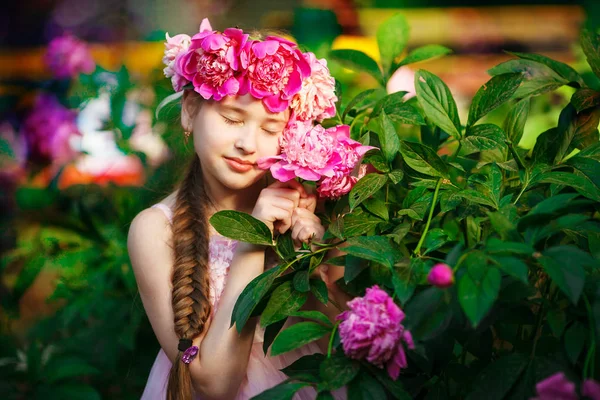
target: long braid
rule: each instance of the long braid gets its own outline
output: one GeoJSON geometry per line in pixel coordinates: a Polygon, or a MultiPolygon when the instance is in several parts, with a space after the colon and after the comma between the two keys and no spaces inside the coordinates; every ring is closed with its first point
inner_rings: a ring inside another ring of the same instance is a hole
{"type": "MultiPolygon", "coordinates": [[[[202,172],[199,158],[195,155],[186,176],[180,186],[177,196],[173,219],[173,238],[174,260],[172,282],[173,286],[172,297],[172,303],[174,314],[175,331],[179,339],[192,339],[203,333],[207,321],[211,313],[209,272],[207,210],[208,198],[206,194],[202,176],[202,172]]],[[[179,352],[170,372],[167,389],[167,400],[192,400],[192,389],[191,378],[188,365],[181,362],[182,352],[179,352]]],[[[177,342],[172,344],[177,347],[177,342]]]]}

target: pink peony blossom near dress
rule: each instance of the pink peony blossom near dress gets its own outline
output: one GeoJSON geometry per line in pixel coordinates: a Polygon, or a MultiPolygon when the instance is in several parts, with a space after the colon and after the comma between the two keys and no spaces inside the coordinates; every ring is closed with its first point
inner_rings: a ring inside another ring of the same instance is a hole
{"type": "Polygon", "coordinates": [[[333,117],[336,113],[335,103],[339,100],[335,94],[335,80],[330,73],[325,59],[318,60],[312,52],[303,53],[305,60],[309,63],[311,70],[310,76],[302,81],[302,87],[299,92],[295,94],[290,103],[290,107],[294,110],[295,117],[300,120],[316,120],[320,123],[323,119],[333,117]]]}
{"type": "Polygon", "coordinates": [[[453,272],[451,267],[446,264],[442,263],[438,263],[431,269],[428,275],[427,279],[430,284],[439,288],[446,288],[451,287],[454,283],[454,277],[453,272]]]}
{"type": "Polygon", "coordinates": [[[339,333],[344,352],[348,357],[356,359],[364,359],[380,368],[386,367],[388,373],[392,379],[397,379],[401,369],[408,367],[404,346],[414,350],[414,343],[410,333],[402,324],[405,314],[387,293],[376,285],[366,290],[365,296],[356,298],[347,303],[350,309],[340,314],[337,319],[342,321],[339,326],[339,333]]]}
{"type": "Polygon", "coordinates": [[[559,372],[541,381],[536,384],[537,397],[530,400],[579,400],[576,391],[575,384],[567,379],[564,373],[559,372]]]}
{"type": "Polygon", "coordinates": [[[90,53],[86,43],[69,34],[52,39],[48,46],[44,58],[45,62],[55,77],[60,78],[71,78],[81,73],[89,74],[95,70],[95,63],[90,53]]]}
{"type": "Polygon", "coordinates": [[[38,157],[46,161],[61,163],[65,163],[73,159],[79,153],[70,146],[73,139],[81,135],[76,125],[76,113],[64,107],[54,96],[47,94],[42,94],[37,97],[33,108],[24,121],[22,127],[23,133],[27,140],[28,146],[33,157],[38,157]]]}
{"type": "Polygon", "coordinates": [[[225,96],[238,94],[240,87],[240,77],[235,73],[240,67],[240,52],[248,40],[248,35],[239,29],[231,28],[227,29],[222,33],[210,30],[210,24],[202,24],[200,32],[192,37],[188,51],[177,58],[177,70],[181,72],[184,78],[192,83],[196,92],[206,99],[220,100],[225,96]]]}
{"type": "Polygon", "coordinates": [[[303,80],[311,75],[311,67],[295,44],[279,37],[269,36],[263,41],[257,41],[247,42],[241,54],[242,67],[245,71],[241,88],[240,94],[250,93],[254,97],[262,100],[269,111],[277,113],[287,109],[293,96],[301,90],[303,80]]]}

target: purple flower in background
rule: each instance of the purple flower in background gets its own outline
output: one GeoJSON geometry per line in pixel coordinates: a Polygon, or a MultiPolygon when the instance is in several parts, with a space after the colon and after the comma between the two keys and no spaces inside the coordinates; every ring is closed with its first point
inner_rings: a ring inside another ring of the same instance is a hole
{"type": "Polygon", "coordinates": [[[405,314],[387,293],[375,285],[367,289],[365,296],[356,298],[347,303],[350,309],[340,314],[337,319],[342,321],[339,326],[340,339],[345,353],[348,357],[356,359],[365,359],[380,368],[386,367],[388,373],[393,379],[397,379],[401,369],[408,367],[404,345],[410,349],[414,349],[413,339],[410,333],[402,324],[405,314]]]}
{"type": "Polygon", "coordinates": [[[454,278],[452,269],[446,264],[442,263],[438,263],[431,269],[428,275],[427,279],[430,284],[439,288],[446,288],[451,287],[454,283],[454,278]]]}
{"type": "Polygon", "coordinates": [[[82,41],[71,35],[68,34],[54,39],[49,43],[45,56],[45,61],[55,77],[60,78],[70,78],[82,73],[88,74],[94,71],[95,67],[95,63],[85,42],[82,41]]]}
{"type": "Polygon", "coordinates": [[[71,160],[78,154],[71,146],[71,140],[80,135],[75,122],[76,117],[76,113],[64,107],[53,95],[45,94],[39,94],[33,108],[24,121],[22,127],[22,131],[27,141],[31,153],[33,157],[38,157],[45,161],[64,163],[71,160]]]}
{"type": "Polygon", "coordinates": [[[537,397],[531,400],[579,400],[575,390],[575,384],[568,380],[562,372],[559,372],[541,381],[536,384],[537,397]]]}
{"type": "Polygon", "coordinates": [[[592,379],[588,379],[583,383],[582,390],[582,395],[588,397],[593,400],[600,400],[600,383],[592,379]]]}

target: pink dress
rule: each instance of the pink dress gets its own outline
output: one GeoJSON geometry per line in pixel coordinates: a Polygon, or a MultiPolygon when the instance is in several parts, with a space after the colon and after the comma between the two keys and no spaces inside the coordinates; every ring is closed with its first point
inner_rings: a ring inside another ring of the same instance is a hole
{"type": "MultiPolygon", "coordinates": [[[[301,357],[321,351],[315,342],[310,343],[296,350],[277,356],[265,356],[263,349],[263,341],[264,329],[257,325],[249,359],[246,376],[242,383],[235,399],[240,400],[248,399],[284,381],[288,377],[279,370],[289,365],[301,357]]],[[[237,242],[222,236],[213,231],[210,236],[209,249],[209,254],[211,291],[210,296],[213,307],[213,313],[216,310],[220,296],[224,288],[235,247],[237,242]]],[[[168,375],[172,364],[161,348],[153,365],[141,400],[166,400],[166,387],[168,375]]],[[[312,386],[301,389],[294,397],[295,400],[315,399],[316,393],[312,386]]],[[[162,210],[171,222],[172,212],[168,206],[159,203],[153,206],[162,210]]],[[[342,399],[346,396],[341,390],[334,394],[335,399],[342,399]]]]}

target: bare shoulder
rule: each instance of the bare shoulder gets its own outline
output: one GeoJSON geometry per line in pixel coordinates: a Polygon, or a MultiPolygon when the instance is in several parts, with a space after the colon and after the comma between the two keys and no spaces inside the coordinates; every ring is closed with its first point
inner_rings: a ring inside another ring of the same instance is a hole
{"type": "Polygon", "coordinates": [[[170,242],[172,233],[169,221],[162,210],[155,208],[147,208],[139,213],[133,220],[129,229],[127,245],[130,257],[134,270],[139,270],[142,266],[145,269],[155,265],[152,260],[160,259],[164,262],[164,257],[170,257],[171,251],[170,242]]]}

